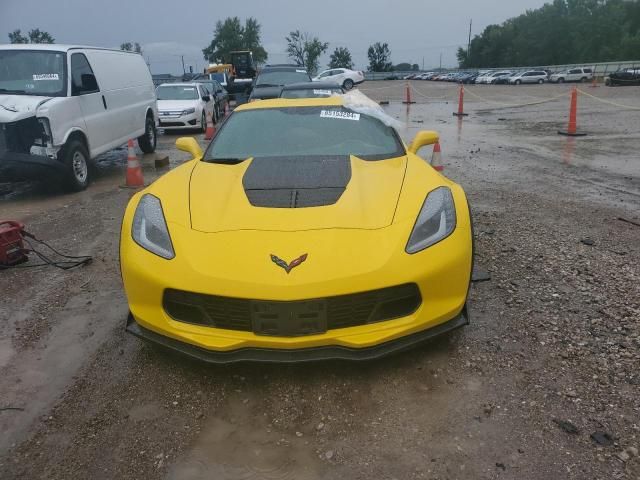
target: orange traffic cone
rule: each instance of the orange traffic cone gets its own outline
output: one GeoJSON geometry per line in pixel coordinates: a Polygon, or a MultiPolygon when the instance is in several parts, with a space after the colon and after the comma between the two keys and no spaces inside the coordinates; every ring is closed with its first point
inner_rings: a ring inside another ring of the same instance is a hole
{"type": "Polygon", "coordinates": [[[597,78],[595,74],[594,75],[592,79],[592,82],[590,86],[592,88],[596,88],[600,86],[597,83],[597,78]]]}
{"type": "Polygon", "coordinates": [[[205,140],[211,140],[215,134],[215,127],[213,124],[211,114],[207,113],[207,123],[205,135],[205,140]]]}
{"type": "Polygon", "coordinates": [[[464,87],[461,83],[459,90],[459,100],[458,111],[453,113],[454,116],[461,117],[468,116],[468,114],[464,113],[464,87]]]}
{"type": "Polygon", "coordinates": [[[444,170],[441,159],[441,149],[439,141],[434,144],[434,145],[431,162],[431,166],[436,170],[440,172],[444,170]]]}
{"type": "Polygon", "coordinates": [[[409,82],[408,80],[406,83],[406,90],[405,97],[405,101],[401,102],[404,104],[414,104],[415,102],[411,100],[411,94],[409,82]]]}
{"type": "Polygon", "coordinates": [[[566,132],[558,131],[558,134],[562,135],[575,137],[580,136],[586,136],[586,133],[577,133],[577,104],[578,92],[577,87],[573,87],[571,93],[570,108],[568,128],[566,132]]]}
{"type": "Polygon", "coordinates": [[[136,188],[144,186],[143,174],[140,162],[135,152],[134,143],[131,138],[128,142],[127,170],[126,175],[126,187],[131,187],[136,188]]]}

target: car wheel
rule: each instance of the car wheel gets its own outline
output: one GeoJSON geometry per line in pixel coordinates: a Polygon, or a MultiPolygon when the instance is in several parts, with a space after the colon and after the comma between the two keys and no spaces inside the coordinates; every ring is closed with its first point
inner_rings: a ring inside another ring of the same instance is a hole
{"type": "Polygon", "coordinates": [[[73,138],[63,149],[61,158],[66,171],[64,180],[67,188],[71,191],[81,191],[87,188],[91,175],[89,161],[90,156],[86,147],[82,141],[73,138]]]}
{"type": "Polygon", "coordinates": [[[201,124],[200,128],[201,132],[205,133],[206,131],[206,117],[205,112],[203,109],[201,116],[201,124]]]}
{"type": "Polygon", "coordinates": [[[557,79],[558,83],[564,83],[565,81],[563,77],[561,77],[557,79]]]}
{"type": "Polygon", "coordinates": [[[538,84],[543,84],[544,82],[544,80],[543,79],[539,79],[538,82],[538,84]]]}
{"type": "Polygon", "coordinates": [[[145,133],[137,139],[141,150],[145,153],[152,153],[155,151],[157,142],[157,134],[154,120],[152,116],[147,116],[145,122],[145,133]]]}
{"type": "Polygon", "coordinates": [[[589,80],[585,77],[582,77],[580,81],[581,83],[585,83],[589,80]]]}
{"type": "Polygon", "coordinates": [[[520,85],[522,82],[522,81],[518,79],[518,80],[515,81],[516,85],[520,85]]]}
{"type": "Polygon", "coordinates": [[[354,82],[350,79],[346,79],[343,83],[343,88],[348,91],[352,89],[354,85],[354,82]]]}

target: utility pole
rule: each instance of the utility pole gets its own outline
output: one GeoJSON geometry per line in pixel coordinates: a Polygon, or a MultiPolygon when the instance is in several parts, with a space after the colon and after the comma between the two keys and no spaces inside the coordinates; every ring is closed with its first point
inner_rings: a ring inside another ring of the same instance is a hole
{"type": "Polygon", "coordinates": [[[442,53],[440,53],[440,57],[439,68],[440,72],[442,69],[442,53]]]}
{"type": "Polygon", "coordinates": [[[470,19],[469,34],[468,39],[467,58],[467,63],[468,67],[470,65],[471,51],[471,44],[472,24],[472,19],[470,19]]]}
{"type": "Polygon", "coordinates": [[[422,71],[424,71],[425,67],[425,63],[424,56],[422,58],[422,71]]]}
{"type": "Polygon", "coordinates": [[[184,55],[181,55],[182,66],[183,70],[183,76],[186,73],[184,61],[184,55]]]}

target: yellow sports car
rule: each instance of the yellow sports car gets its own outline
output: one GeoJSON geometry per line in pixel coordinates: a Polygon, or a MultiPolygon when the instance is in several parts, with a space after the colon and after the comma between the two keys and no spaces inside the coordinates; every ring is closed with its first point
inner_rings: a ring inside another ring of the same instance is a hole
{"type": "Polygon", "coordinates": [[[231,114],[203,154],[194,138],[179,138],[176,146],[194,157],[133,196],[126,210],[121,233],[121,270],[130,310],[127,328],[130,333],[210,362],[256,361],[289,362],[329,359],[367,360],[403,350],[431,337],[467,324],[466,303],[472,268],[472,232],[468,204],[462,188],[439,173],[416,154],[420,148],[438,141],[436,132],[420,131],[410,146],[405,146],[385,113],[336,97],[297,100],[277,99],[242,105],[231,114]]]}

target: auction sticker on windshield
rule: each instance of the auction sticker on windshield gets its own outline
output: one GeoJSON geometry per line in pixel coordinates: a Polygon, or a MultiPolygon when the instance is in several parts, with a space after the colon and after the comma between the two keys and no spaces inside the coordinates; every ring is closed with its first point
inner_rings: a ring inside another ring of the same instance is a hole
{"type": "Polygon", "coordinates": [[[342,119],[358,121],[360,120],[360,114],[358,113],[347,112],[335,110],[323,110],[319,113],[321,118],[327,118],[342,119]]]}
{"type": "Polygon", "coordinates": [[[35,74],[33,75],[33,79],[34,81],[47,80],[59,80],[59,76],[56,72],[52,74],[35,74]]]}

